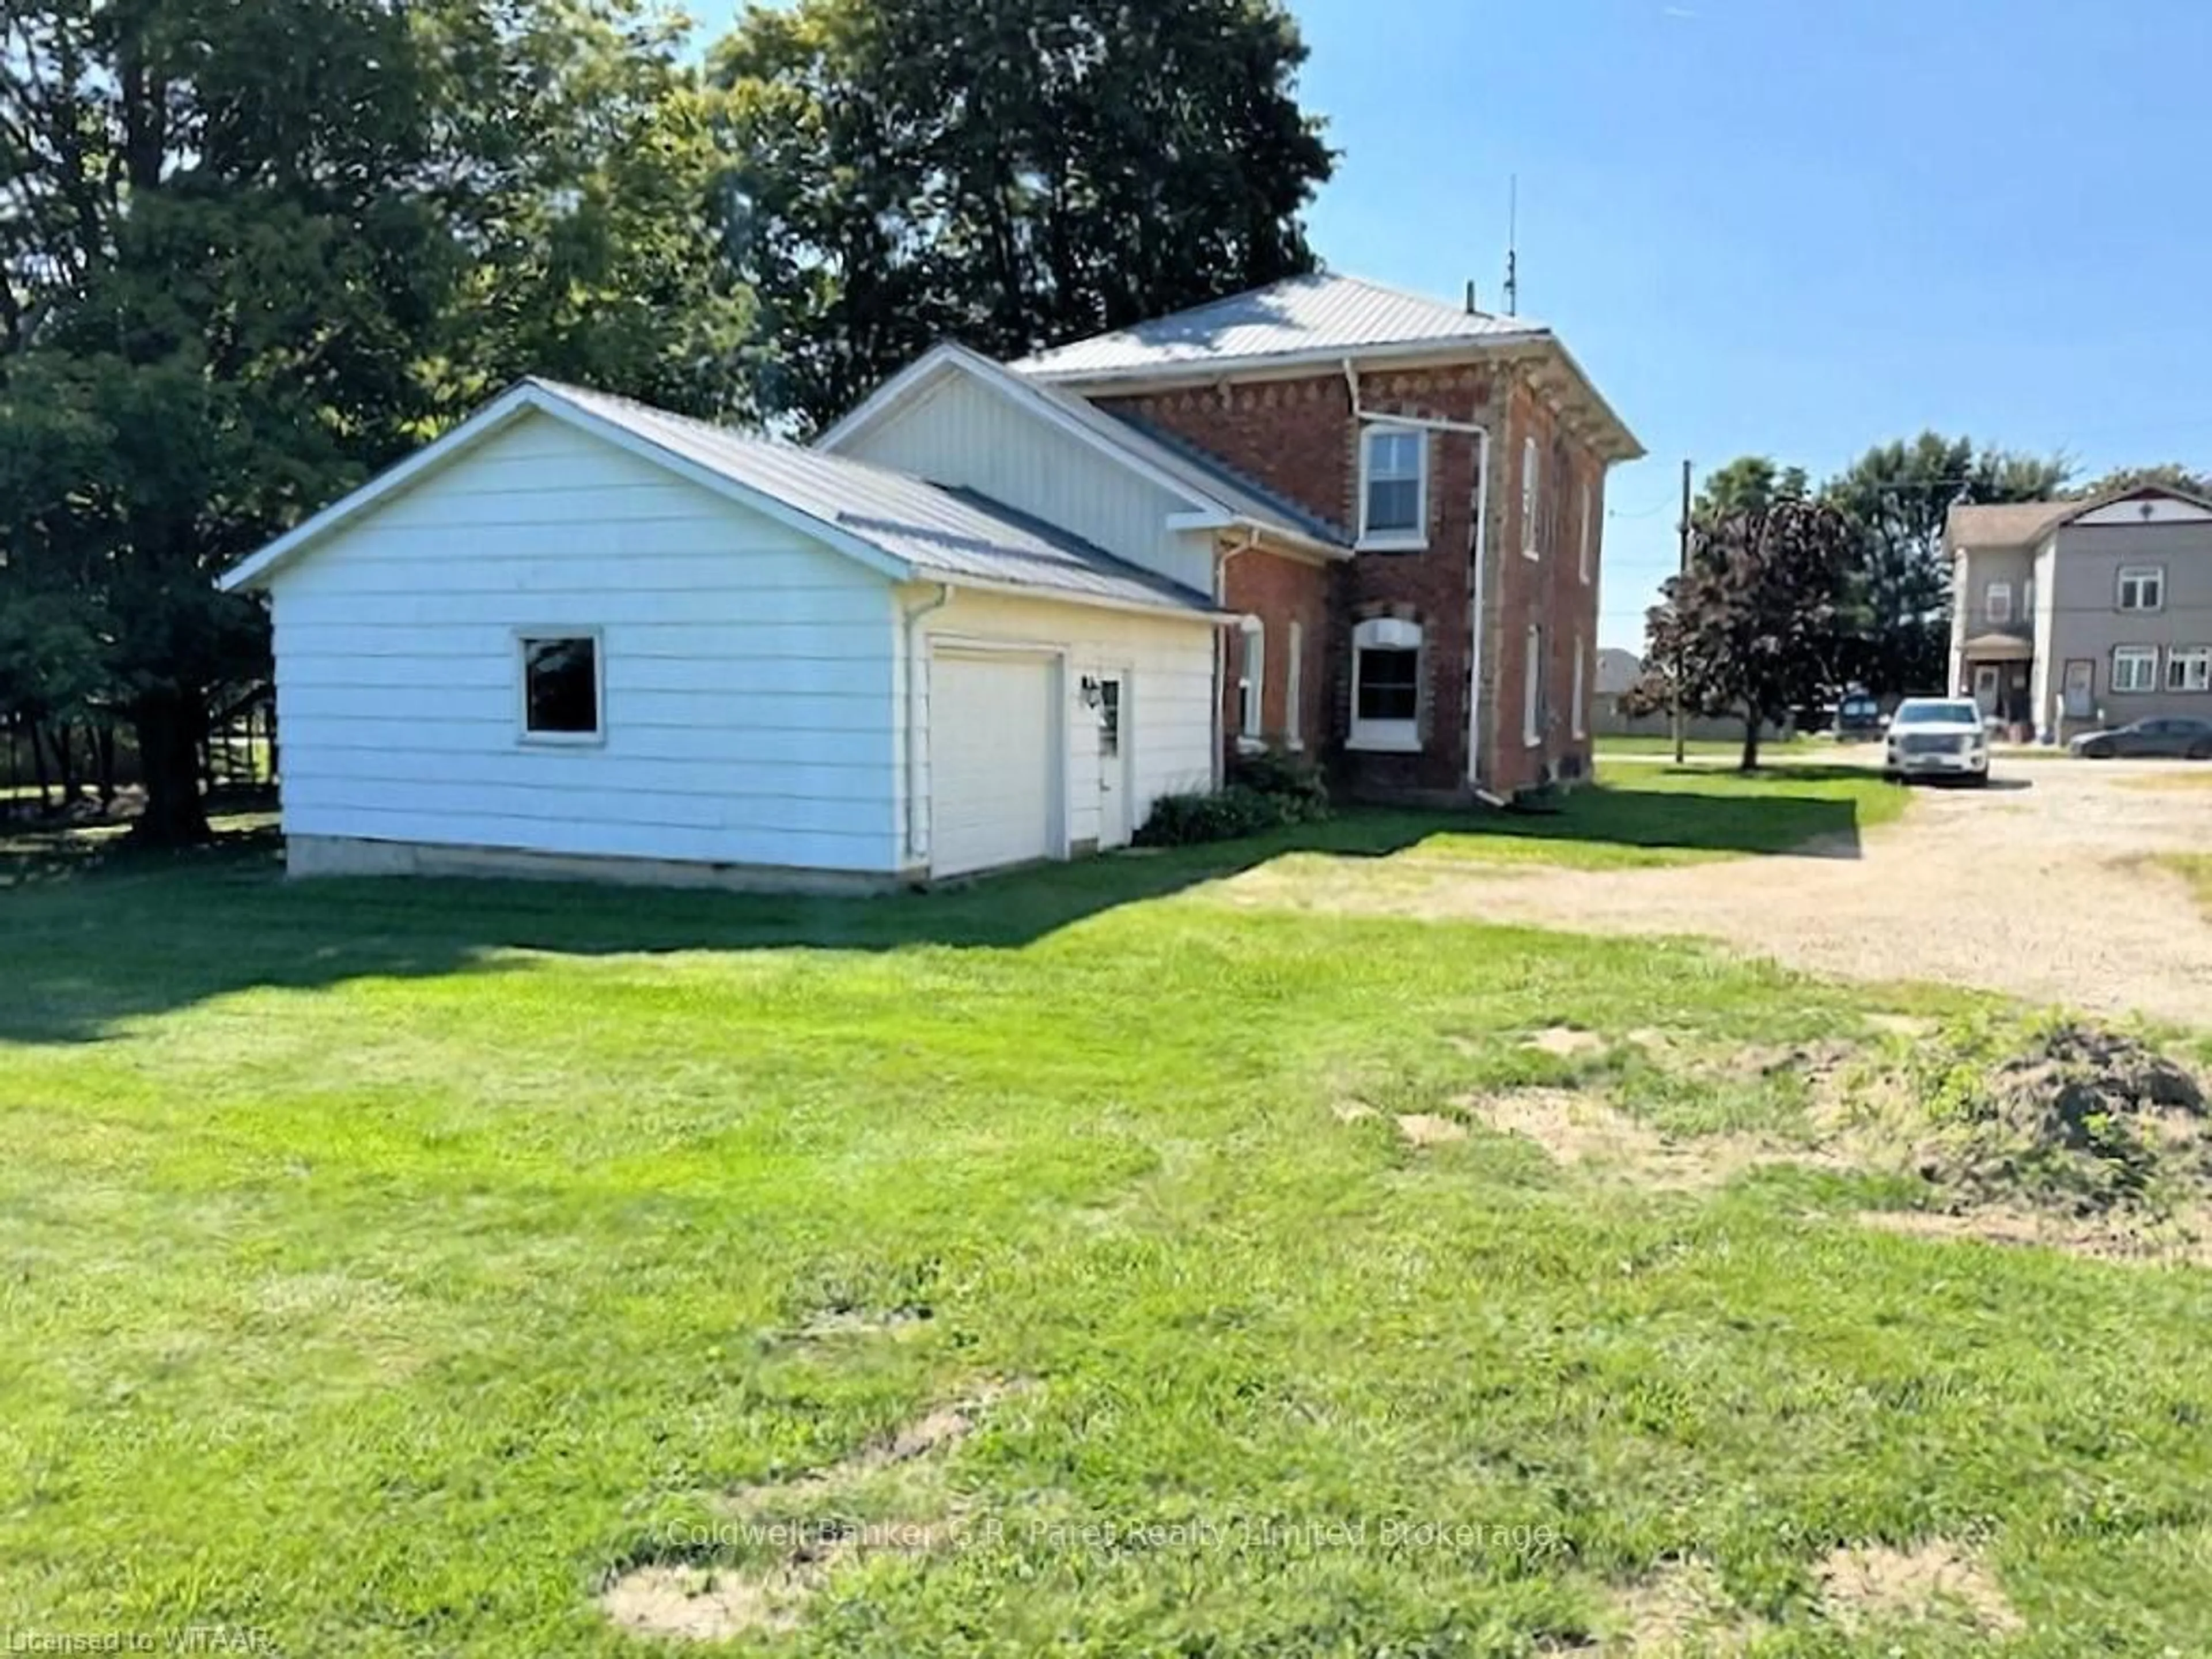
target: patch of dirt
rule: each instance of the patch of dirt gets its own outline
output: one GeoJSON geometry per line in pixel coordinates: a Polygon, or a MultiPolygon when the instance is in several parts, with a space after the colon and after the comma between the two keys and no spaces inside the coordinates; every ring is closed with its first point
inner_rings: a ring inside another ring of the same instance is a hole
{"type": "Polygon", "coordinates": [[[2002,1208],[1987,1208],[1964,1213],[1914,1211],[1862,1212],[1856,1218],[1863,1224],[1881,1231],[1934,1240],[1967,1240],[2005,1245],[2049,1248],[2095,1260],[2133,1263],[2189,1262],[2212,1267],[2212,1211],[2176,1218],[2166,1226],[2132,1231],[2089,1220],[2074,1220],[2002,1208]]]}
{"type": "Polygon", "coordinates": [[[1560,1164],[1606,1169],[1633,1179],[1641,1187],[1662,1190],[1692,1190],[1723,1184],[1745,1170],[1768,1163],[1832,1164],[1838,1160],[1818,1148],[1791,1146],[1748,1135],[1720,1133],[1678,1138],[1668,1136],[1592,1096],[1566,1089],[1529,1088],[1468,1097],[1460,1103],[1492,1130],[1531,1139],[1560,1164]]]}
{"type": "Polygon", "coordinates": [[[1457,1119],[1431,1114],[1402,1114],[1396,1116],[1395,1122],[1400,1133],[1407,1143],[1417,1147],[1428,1147],[1466,1140],[1468,1135],[1468,1127],[1457,1119]]]}
{"type": "Polygon", "coordinates": [[[1523,1046],[1560,1058],[1572,1058],[1604,1050],[1609,1046],[1605,1039],[1596,1033],[1582,1029],[1555,1024],[1525,1039],[1523,1046]]]}
{"type": "Polygon", "coordinates": [[[1754,1081],[1785,1074],[1802,1074],[1817,1091],[1856,1056],[1856,1046],[1844,1040],[1825,1039],[1813,1042],[1782,1045],[1749,1045],[1738,1048],[1729,1057],[1724,1068],[1727,1074],[1740,1080],[1754,1081]]]}
{"type": "Polygon", "coordinates": [[[1839,1626],[1852,1628],[1875,1622],[1946,1620],[1967,1622],[1988,1636],[2013,1633],[2025,1627],[1993,1575],[1966,1552],[1944,1540],[1935,1539],[1906,1552],[1878,1544],[1848,1547],[1834,1551],[1816,1570],[1824,1613],[1839,1626]]]}
{"type": "Polygon", "coordinates": [[[924,1306],[912,1306],[872,1314],[858,1309],[835,1309],[818,1311],[798,1328],[797,1335],[804,1340],[819,1340],[886,1336],[899,1340],[919,1334],[934,1316],[932,1310],[924,1306]]]}
{"type": "Polygon", "coordinates": [[[778,1574],[751,1574],[733,1570],[654,1563],[635,1570],[617,1579],[599,1598],[603,1610],[617,1626],[640,1636],[709,1643],[725,1642],[748,1632],[789,1630],[798,1623],[799,1606],[817,1588],[798,1570],[778,1574]]]}
{"type": "Polygon", "coordinates": [[[1662,1564],[1650,1577],[1615,1592],[1614,1610],[1620,1626],[1618,1638],[1601,1645],[1601,1653],[1627,1656],[1723,1656],[1743,1652],[1757,1632],[1757,1622],[1731,1603],[1711,1563],[1700,1559],[1679,1559],[1662,1564]]]}
{"type": "Polygon", "coordinates": [[[1872,1029],[1882,1034],[1913,1038],[1930,1036],[1939,1029],[1937,1022],[1923,1017],[1876,1012],[1864,1016],[1865,1023],[1872,1029]]]}
{"type": "MultiPolygon", "coordinates": [[[[746,1633],[787,1631],[798,1625],[807,1602],[822,1590],[836,1565],[862,1552],[884,1550],[918,1554],[942,1549],[955,1535],[954,1521],[940,1511],[925,1518],[859,1522],[837,1517],[781,1520],[757,1528],[762,1539],[778,1548],[777,1559],[764,1566],[745,1568],[665,1561],[645,1562],[612,1578],[598,1598],[602,1610],[618,1626],[641,1635],[701,1642],[722,1642],[746,1633]]],[[[811,1508],[884,1470],[921,1462],[972,1433],[981,1413],[1024,1388],[1024,1384],[994,1382],[952,1404],[938,1407],[830,1468],[726,1493],[721,1508],[750,1520],[811,1508]]]]}

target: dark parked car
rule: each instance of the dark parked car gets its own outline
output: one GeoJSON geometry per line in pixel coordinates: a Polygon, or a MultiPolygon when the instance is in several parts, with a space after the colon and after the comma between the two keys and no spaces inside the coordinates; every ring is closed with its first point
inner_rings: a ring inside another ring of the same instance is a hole
{"type": "Polygon", "coordinates": [[[2075,755],[2089,758],[2154,757],[2212,759],[2212,720],[2192,717],[2163,717],[2142,720],[2118,728],[2081,735],[2069,741],[2069,749],[2075,755]]]}
{"type": "Polygon", "coordinates": [[[1838,741],[1868,740],[1881,736],[1885,726],[1878,702],[1871,696],[1854,695],[1844,698],[1836,707],[1833,728],[1838,741]]]}

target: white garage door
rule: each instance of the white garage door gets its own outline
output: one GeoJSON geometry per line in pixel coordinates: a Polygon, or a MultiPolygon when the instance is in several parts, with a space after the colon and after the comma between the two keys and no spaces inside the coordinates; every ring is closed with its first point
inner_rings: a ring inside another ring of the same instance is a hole
{"type": "Polygon", "coordinates": [[[934,874],[947,876],[1054,856],[1060,851],[1054,832],[1059,750],[1053,723],[1054,665],[1048,657],[1013,654],[944,655],[934,657],[929,714],[934,874]]]}

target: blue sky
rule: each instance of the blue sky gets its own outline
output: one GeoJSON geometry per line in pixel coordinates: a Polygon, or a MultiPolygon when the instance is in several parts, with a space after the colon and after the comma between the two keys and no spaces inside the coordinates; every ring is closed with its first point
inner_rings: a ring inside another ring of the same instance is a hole
{"type": "Polygon", "coordinates": [[[2127,462],[2212,461],[2212,217],[2203,194],[2212,114],[2195,77],[2212,53],[2212,6],[2173,0],[1291,0],[1312,52],[1300,92],[1343,155],[1309,219],[1316,247],[1333,267],[1449,298],[1474,277],[1486,308],[1499,304],[1509,175],[1520,177],[1521,311],[1554,325],[1652,454],[1612,474],[1601,639],[1637,647],[1654,585],[1674,563],[1674,517],[1680,459],[1705,467],[1755,451],[1826,472],[1874,443],[1930,428],[2036,453],[2064,451],[2090,473],[2127,462]]]}

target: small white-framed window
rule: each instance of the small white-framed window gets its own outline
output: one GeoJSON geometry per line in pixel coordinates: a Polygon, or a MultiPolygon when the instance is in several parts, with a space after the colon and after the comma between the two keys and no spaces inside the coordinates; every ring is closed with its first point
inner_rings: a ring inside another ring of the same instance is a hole
{"type": "Polygon", "coordinates": [[[2111,689],[2116,694],[2151,692],[2156,690],[2159,653],[2155,647],[2124,645],[2114,647],[2112,659],[2111,689]]]}
{"type": "Polygon", "coordinates": [[[2166,657],[2166,686],[2169,691],[2196,693],[2212,693],[2212,645],[2169,647],[2166,657]]]}
{"type": "Polygon", "coordinates": [[[2164,566],[2121,567],[2118,574],[2117,588],[2117,607],[2123,611],[2154,611],[2163,609],[2164,566]]]}
{"type": "Polygon", "coordinates": [[[1581,582],[1586,586],[1592,582],[1595,574],[1595,529],[1594,492],[1589,483],[1584,483],[1579,490],[1580,521],[1579,571],[1581,582]]]}
{"type": "Polygon", "coordinates": [[[520,729],[524,741],[545,744],[580,744],[598,742],[604,737],[604,704],[599,636],[596,632],[548,629],[523,631],[516,635],[519,677],[520,729]]]}
{"type": "Polygon", "coordinates": [[[1543,632],[1540,625],[1531,623],[1527,629],[1524,673],[1524,744],[1534,747],[1541,741],[1543,716],[1543,632]]]}
{"type": "Polygon", "coordinates": [[[1538,516],[1540,500],[1540,459],[1539,447],[1534,436],[1524,439],[1522,463],[1521,489],[1521,516],[1523,556],[1533,560],[1540,556],[1538,516]]]}
{"type": "Polygon", "coordinates": [[[1288,624],[1285,673],[1285,742],[1290,750],[1303,750],[1303,669],[1304,647],[1302,623],[1293,620],[1288,624]]]}
{"type": "Polygon", "coordinates": [[[1572,735],[1579,740],[1587,735],[1586,696],[1586,648],[1584,638],[1577,635],[1573,651],[1571,716],[1572,735]]]}
{"type": "Polygon", "coordinates": [[[1984,592],[1984,618],[1987,623],[1993,625],[2008,624],[2013,619],[2013,588],[2010,581],[1990,581],[1986,585],[1984,592]]]}
{"type": "Polygon", "coordinates": [[[1385,425],[1369,426],[1361,435],[1360,545],[1369,548],[1419,549],[1426,545],[1428,445],[1426,432],[1419,428],[1385,425]]]}
{"type": "Polygon", "coordinates": [[[1352,750],[1413,751],[1422,747],[1419,729],[1423,631],[1418,623],[1395,618],[1374,618],[1358,623],[1353,631],[1352,720],[1346,745],[1352,750]]]}
{"type": "Polygon", "coordinates": [[[1258,740],[1262,735],[1266,654],[1265,623],[1259,617],[1248,616],[1241,623],[1238,687],[1238,736],[1244,740],[1258,740]]]}

